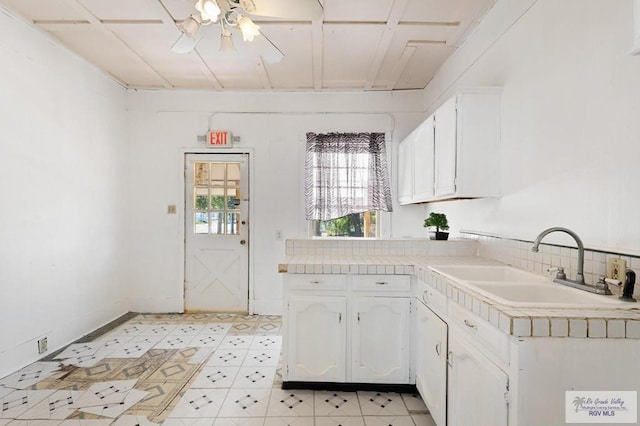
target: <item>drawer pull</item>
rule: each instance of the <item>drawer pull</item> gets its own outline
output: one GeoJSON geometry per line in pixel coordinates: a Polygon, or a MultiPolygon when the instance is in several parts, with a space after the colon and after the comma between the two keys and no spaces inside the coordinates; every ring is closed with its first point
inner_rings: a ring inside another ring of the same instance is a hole
{"type": "Polygon", "coordinates": [[[438,342],[435,346],[435,350],[437,355],[440,356],[440,342],[438,342]]]}
{"type": "Polygon", "coordinates": [[[309,282],[312,284],[316,284],[314,285],[320,284],[320,281],[318,280],[313,280],[309,282]]]}
{"type": "Polygon", "coordinates": [[[388,285],[389,283],[385,281],[377,281],[376,284],[379,285],[388,285]]]}
{"type": "Polygon", "coordinates": [[[466,319],[465,318],[464,323],[465,325],[470,328],[476,329],[479,327],[468,320],[466,319]]]}

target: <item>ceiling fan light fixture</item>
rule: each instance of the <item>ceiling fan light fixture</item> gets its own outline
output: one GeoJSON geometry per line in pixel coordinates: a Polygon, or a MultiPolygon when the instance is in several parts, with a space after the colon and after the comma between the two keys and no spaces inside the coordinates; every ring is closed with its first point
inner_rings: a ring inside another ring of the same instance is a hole
{"type": "Polygon", "coordinates": [[[195,15],[191,15],[184,20],[176,23],[176,25],[180,31],[191,39],[195,39],[197,33],[200,27],[200,22],[196,19],[195,15]]]}
{"type": "Polygon", "coordinates": [[[244,41],[253,41],[254,37],[261,34],[259,33],[260,26],[256,25],[249,17],[242,15],[238,19],[238,26],[242,33],[244,41]]]}
{"type": "Polygon", "coordinates": [[[221,35],[220,43],[220,47],[219,51],[223,53],[227,53],[232,52],[236,50],[233,41],[231,33],[226,33],[225,35],[224,31],[221,35]]]}
{"type": "Polygon", "coordinates": [[[201,15],[203,21],[215,22],[220,14],[221,10],[215,0],[197,0],[195,7],[201,15]]]}

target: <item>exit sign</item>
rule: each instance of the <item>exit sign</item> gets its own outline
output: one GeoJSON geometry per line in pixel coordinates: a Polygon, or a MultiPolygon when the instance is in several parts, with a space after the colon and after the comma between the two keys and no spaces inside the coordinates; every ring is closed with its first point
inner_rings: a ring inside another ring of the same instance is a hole
{"type": "Polygon", "coordinates": [[[206,145],[209,147],[230,147],[232,144],[232,137],[231,132],[227,131],[217,131],[209,131],[207,137],[206,145]]]}

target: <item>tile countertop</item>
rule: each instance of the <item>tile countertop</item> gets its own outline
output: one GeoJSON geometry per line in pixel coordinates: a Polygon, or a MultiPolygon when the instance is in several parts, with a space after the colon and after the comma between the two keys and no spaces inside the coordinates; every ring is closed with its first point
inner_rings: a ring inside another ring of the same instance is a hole
{"type": "Polygon", "coordinates": [[[519,307],[515,308],[478,293],[464,283],[453,280],[437,273],[437,265],[505,265],[496,261],[478,257],[416,256],[360,256],[354,255],[332,256],[294,255],[286,257],[278,267],[278,272],[297,274],[305,273],[324,274],[404,274],[415,275],[429,286],[446,295],[448,299],[479,316],[504,332],[517,337],[565,337],[588,338],[627,338],[640,339],[640,304],[624,304],[614,307],[593,308],[563,307],[545,308],[519,307]]]}
{"type": "Polygon", "coordinates": [[[412,275],[420,268],[438,265],[502,265],[499,262],[478,257],[448,256],[403,256],[383,255],[377,256],[353,255],[320,256],[314,255],[294,255],[286,257],[284,261],[278,265],[278,272],[283,273],[301,274],[305,273],[324,274],[407,274],[412,275]]]}

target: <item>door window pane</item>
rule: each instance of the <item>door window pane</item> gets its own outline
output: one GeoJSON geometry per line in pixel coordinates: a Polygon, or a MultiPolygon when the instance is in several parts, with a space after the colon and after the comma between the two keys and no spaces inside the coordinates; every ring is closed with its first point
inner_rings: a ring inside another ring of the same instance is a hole
{"type": "Polygon", "coordinates": [[[208,219],[208,212],[195,211],[194,214],[194,234],[206,234],[209,232],[208,219]]]}
{"type": "Polygon", "coordinates": [[[227,186],[240,186],[240,163],[227,163],[227,186]]]}
{"type": "Polygon", "coordinates": [[[220,212],[210,212],[211,224],[211,231],[210,229],[211,234],[224,234],[224,218],[225,214],[220,212]]]}
{"type": "Polygon", "coordinates": [[[229,189],[228,191],[227,202],[227,208],[230,210],[235,210],[239,208],[241,202],[240,197],[239,189],[229,189]]]}
{"type": "Polygon", "coordinates": [[[228,213],[227,216],[227,234],[232,235],[239,235],[240,213],[228,213]]]}
{"type": "Polygon", "coordinates": [[[209,177],[209,163],[204,163],[198,162],[194,164],[194,185],[207,185],[209,177]]]}
{"type": "Polygon", "coordinates": [[[223,162],[196,162],[194,168],[194,233],[199,234],[230,235],[240,235],[241,173],[241,164],[236,162],[229,163],[223,162]]]}
{"type": "Polygon", "coordinates": [[[208,188],[204,187],[204,188],[198,187],[194,189],[195,194],[194,197],[194,209],[205,210],[209,209],[208,198],[208,188]]]}
{"type": "Polygon", "coordinates": [[[225,186],[225,163],[211,163],[211,181],[210,186],[225,186]]]}

